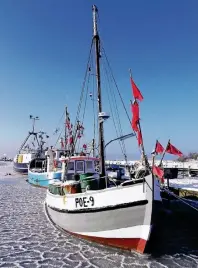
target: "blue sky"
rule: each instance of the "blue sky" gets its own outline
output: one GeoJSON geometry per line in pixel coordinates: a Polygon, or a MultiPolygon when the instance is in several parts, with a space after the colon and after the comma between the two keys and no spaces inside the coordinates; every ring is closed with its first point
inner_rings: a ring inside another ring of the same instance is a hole
{"type": "MultiPolygon", "coordinates": [[[[164,146],[169,139],[184,153],[197,150],[198,126],[196,122],[198,111],[198,55],[197,51],[198,43],[198,0],[168,0],[164,1],[154,0],[97,1],[73,0],[27,0],[0,0],[0,119],[1,123],[0,140],[0,154],[7,153],[13,155],[20,145],[30,127],[29,114],[41,116],[37,128],[47,131],[50,136],[52,145],[55,138],[51,135],[56,127],[65,105],[68,104],[72,119],[75,117],[85,71],[92,33],[92,20],[91,5],[96,4],[99,10],[100,22],[100,33],[118,85],[128,110],[130,114],[129,102],[132,97],[131,92],[128,69],[132,69],[134,79],[145,99],[141,104],[141,120],[146,150],[149,154],[154,146],[155,139],[159,139],[164,146]]],[[[127,151],[131,157],[139,157],[136,139],[129,139],[127,143],[127,151]]],[[[109,146],[107,153],[108,158],[116,158],[121,157],[118,143],[109,146]]],[[[130,133],[130,126],[122,110],[120,114],[124,133],[130,133]]],[[[115,136],[110,127],[112,123],[109,118],[109,125],[105,122],[106,131],[105,136],[106,142],[115,136]]],[[[109,113],[107,101],[104,101],[105,108],[109,113]]],[[[92,127],[90,121],[86,128],[92,127]]]]}

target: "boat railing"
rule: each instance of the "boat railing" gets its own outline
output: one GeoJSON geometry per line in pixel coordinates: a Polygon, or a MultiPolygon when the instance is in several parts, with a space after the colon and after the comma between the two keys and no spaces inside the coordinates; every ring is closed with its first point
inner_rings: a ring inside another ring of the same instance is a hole
{"type": "MultiPolygon", "coordinates": [[[[92,176],[86,177],[86,181],[91,181],[105,178],[106,184],[106,188],[108,188],[108,181],[113,183],[115,187],[119,187],[118,186],[115,181],[107,176],[105,176],[98,178],[94,178],[93,174],[92,176]]],[[[125,181],[120,184],[120,186],[125,186],[129,184],[134,184],[144,180],[145,179],[141,177],[141,178],[134,179],[132,180],[130,179],[125,181]]]]}
{"type": "Polygon", "coordinates": [[[120,184],[121,186],[125,186],[125,184],[130,184],[128,183],[133,184],[139,181],[142,181],[142,178],[138,178],[140,179],[132,179],[134,180],[130,179],[125,181],[120,184]]]}
{"type": "Polygon", "coordinates": [[[45,168],[30,168],[30,171],[33,172],[40,173],[44,173],[45,172],[45,168]]]}
{"type": "Polygon", "coordinates": [[[116,182],[112,179],[108,177],[106,178],[115,185],[116,188],[117,186],[116,182]]]}

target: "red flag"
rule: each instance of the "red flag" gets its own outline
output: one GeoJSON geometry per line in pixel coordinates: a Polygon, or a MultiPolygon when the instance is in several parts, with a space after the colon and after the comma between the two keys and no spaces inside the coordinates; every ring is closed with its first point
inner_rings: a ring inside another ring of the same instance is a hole
{"type": "Polygon", "coordinates": [[[70,129],[71,127],[70,123],[70,119],[67,119],[66,122],[66,128],[70,129]]]}
{"type": "Polygon", "coordinates": [[[140,130],[138,129],[137,133],[138,135],[138,144],[139,146],[143,144],[142,135],[140,130]]]}
{"type": "Polygon", "coordinates": [[[73,144],[73,139],[72,135],[69,139],[69,143],[70,145],[73,144]]]}
{"type": "Polygon", "coordinates": [[[69,114],[66,110],[66,120],[65,125],[66,123],[66,129],[67,127],[70,131],[71,127],[71,124],[69,114]]]}
{"type": "Polygon", "coordinates": [[[131,105],[131,109],[133,118],[132,119],[132,127],[134,131],[138,131],[138,124],[137,124],[139,120],[139,106],[137,102],[136,101],[132,104],[131,105]]]}
{"type": "Polygon", "coordinates": [[[133,80],[132,77],[130,78],[131,82],[132,90],[134,98],[139,100],[142,101],[143,99],[143,97],[140,91],[133,80]]]}
{"type": "Polygon", "coordinates": [[[137,132],[138,131],[138,127],[137,123],[139,122],[132,120],[132,129],[137,132]]]}
{"type": "Polygon", "coordinates": [[[164,172],[160,167],[154,166],[153,166],[152,170],[153,174],[160,178],[161,181],[164,182],[164,177],[163,179],[164,173],[164,172]]]}
{"type": "Polygon", "coordinates": [[[156,142],[155,153],[159,154],[162,154],[164,151],[164,149],[162,145],[157,141],[158,142],[156,142]]]}
{"type": "Polygon", "coordinates": [[[180,151],[169,142],[166,149],[166,152],[170,154],[181,156],[183,155],[181,151],[180,151]]]}

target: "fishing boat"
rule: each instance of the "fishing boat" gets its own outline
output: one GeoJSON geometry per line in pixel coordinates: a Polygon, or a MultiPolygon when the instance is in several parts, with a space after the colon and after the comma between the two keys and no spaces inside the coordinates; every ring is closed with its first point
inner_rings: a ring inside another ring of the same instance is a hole
{"type": "MultiPolygon", "coordinates": [[[[153,174],[150,169],[145,156],[144,160],[145,176],[138,180],[129,179],[117,185],[106,175],[105,162],[105,150],[103,124],[109,117],[102,109],[100,65],[101,53],[101,44],[98,32],[98,25],[97,21],[98,11],[95,5],[92,7],[93,17],[93,40],[92,45],[95,45],[96,65],[96,77],[98,109],[98,137],[99,151],[97,156],[93,155],[80,155],[76,156],[72,154],[69,156],[60,158],[63,170],[62,174],[62,178],[60,182],[50,183],[46,196],[45,203],[46,214],[53,224],[62,230],[66,231],[81,238],[107,245],[144,253],[152,231],[158,212],[161,208],[162,204],[160,193],[160,182],[153,174]]],[[[138,135],[138,141],[144,153],[142,139],[138,135]]],[[[74,134],[74,149],[76,144],[75,141],[75,131],[74,134]]],[[[136,122],[139,126],[138,131],[140,131],[140,123],[136,122]]]]}
{"type": "Polygon", "coordinates": [[[59,160],[60,156],[66,152],[63,150],[58,150],[48,149],[45,153],[45,157],[43,158],[36,158],[31,161],[29,165],[28,172],[28,182],[33,185],[35,186],[42,187],[48,187],[50,181],[59,180],[61,179],[62,169],[61,164],[59,160]]]}
{"type": "MultiPolygon", "coordinates": [[[[40,157],[44,157],[45,152],[43,146],[41,146],[45,143],[43,140],[43,135],[47,133],[43,132],[35,132],[35,121],[40,119],[39,118],[38,116],[34,117],[30,114],[30,119],[32,120],[33,124],[32,131],[29,131],[27,136],[21,146],[13,160],[13,168],[15,172],[22,174],[28,174],[28,166],[31,160],[40,157]]],[[[46,138],[49,138],[48,134],[47,136],[46,134],[46,138]]]]}
{"type": "MultiPolygon", "coordinates": [[[[59,159],[63,155],[67,155],[68,153],[68,148],[69,146],[67,142],[69,133],[68,132],[68,128],[70,128],[69,123],[70,121],[69,114],[66,106],[64,110],[65,116],[65,120],[64,124],[65,132],[64,130],[65,137],[60,137],[59,142],[61,147],[60,149],[50,148],[46,151],[44,156],[35,158],[30,161],[28,169],[28,182],[33,185],[35,186],[42,187],[48,187],[49,183],[61,179],[62,171],[62,165],[59,159]]],[[[58,131],[59,130],[54,131],[57,133],[58,131]]]]}

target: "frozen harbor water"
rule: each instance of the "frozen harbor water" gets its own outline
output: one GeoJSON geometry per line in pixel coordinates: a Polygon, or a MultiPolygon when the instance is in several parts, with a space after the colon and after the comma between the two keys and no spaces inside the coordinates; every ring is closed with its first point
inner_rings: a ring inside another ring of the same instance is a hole
{"type": "Polygon", "coordinates": [[[151,242],[154,248],[152,254],[143,255],[96,245],[76,238],[70,235],[62,233],[54,227],[47,219],[45,215],[43,202],[45,197],[46,190],[33,187],[26,182],[24,177],[20,178],[12,172],[10,164],[7,164],[0,167],[0,267],[26,267],[30,268],[39,267],[58,267],[62,268],[74,267],[79,268],[83,267],[96,268],[100,267],[109,268],[121,267],[126,268],[132,267],[151,268],[165,267],[172,268],[187,267],[198,268],[198,237],[197,224],[191,220],[187,221],[183,220],[180,224],[173,221],[172,217],[162,219],[162,225],[155,235],[151,242]],[[11,173],[13,175],[5,175],[11,173]]]}

